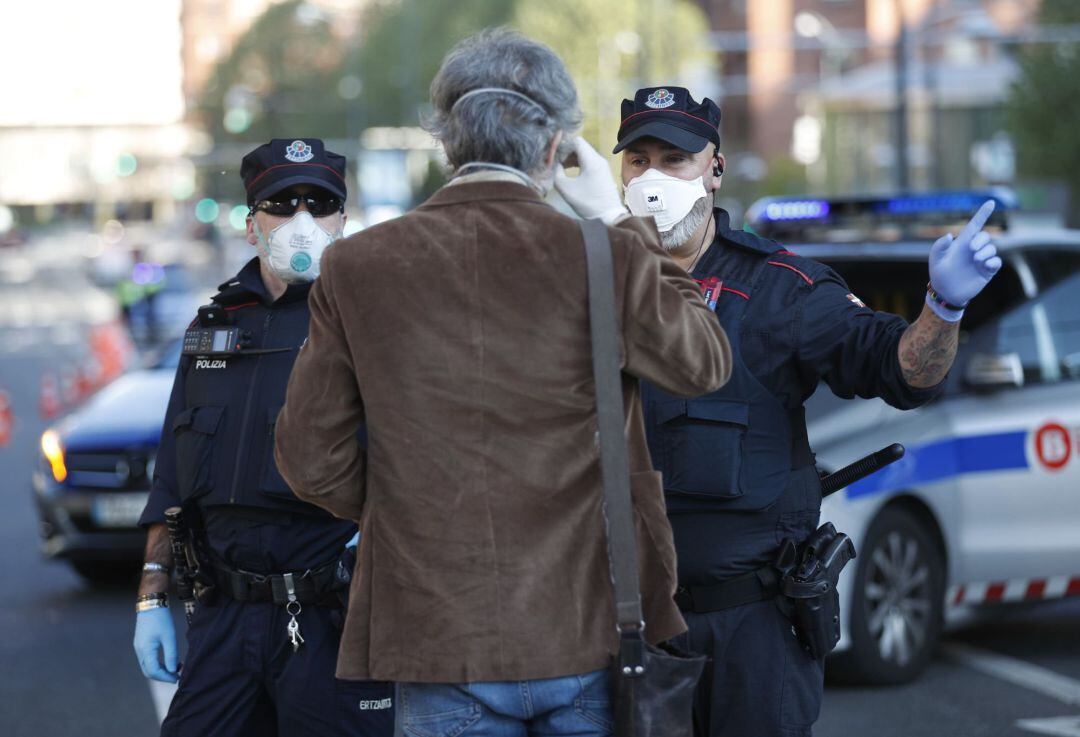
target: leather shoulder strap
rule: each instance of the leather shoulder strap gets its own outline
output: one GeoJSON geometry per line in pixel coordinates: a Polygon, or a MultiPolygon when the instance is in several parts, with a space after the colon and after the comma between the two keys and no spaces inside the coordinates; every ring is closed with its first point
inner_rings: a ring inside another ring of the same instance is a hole
{"type": "Polygon", "coordinates": [[[616,607],[617,622],[620,633],[638,632],[643,628],[628,457],[622,389],[619,342],[619,327],[616,315],[613,260],[606,226],[599,219],[580,222],[586,248],[591,343],[596,395],[605,520],[616,607]]]}

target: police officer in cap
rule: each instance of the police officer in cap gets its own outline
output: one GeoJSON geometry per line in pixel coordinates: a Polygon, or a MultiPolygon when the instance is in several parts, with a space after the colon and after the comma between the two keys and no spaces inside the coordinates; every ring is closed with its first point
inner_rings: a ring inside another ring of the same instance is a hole
{"type": "Polygon", "coordinates": [[[343,234],[346,193],[345,158],[328,151],[319,139],[275,139],[244,156],[240,172],[248,196],[247,240],[258,254],[224,285],[188,331],[214,326],[239,328],[237,345],[184,349],[167,409],[150,498],[139,523],[148,529],[145,566],[139,589],[134,645],[146,677],[180,684],[162,727],[162,735],[357,735],[387,737],[393,732],[392,684],[377,682],[353,682],[334,679],[344,596],[356,542],[357,527],[295,497],[276,469],[273,453],[275,422],[297,352],[308,335],[308,293],[324,250],[343,234]],[[199,549],[201,594],[189,626],[187,656],[181,670],[166,590],[172,561],[164,511],[181,505],[199,549]]]}
{"type": "MultiPolygon", "coordinates": [[[[829,267],[786,251],[779,244],[730,227],[728,212],[713,206],[713,193],[721,187],[725,161],[719,150],[720,108],[707,98],[699,104],[683,87],[644,88],[622,103],[622,121],[614,153],[620,153],[625,204],[633,215],[654,217],[667,252],[702,285],[703,294],[731,338],[734,364],[731,382],[713,394],[686,401],[643,383],[642,399],[652,461],[662,473],[678,558],[679,589],[676,598],[690,629],[676,644],[710,657],[695,709],[700,734],[712,737],[807,736],[819,713],[823,687],[823,657],[809,655],[791,622],[791,601],[780,595],[777,564],[785,539],[799,545],[817,529],[821,500],[820,480],[807,439],[803,404],[823,380],[839,397],[880,397],[896,408],[914,408],[935,397],[954,359],[963,307],[984,287],[1002,264],[983,227],[994,206],[988,201],[957,237],[945,236],[930,251],[930,286],[923,311],[915,322],[865,307],[829,267]]],[[[555,179],[563,196],[584,217],[599,215],[598,202],[576,183],[607,163],[592,149],[578,149],[581,177],[555,179]]]]}

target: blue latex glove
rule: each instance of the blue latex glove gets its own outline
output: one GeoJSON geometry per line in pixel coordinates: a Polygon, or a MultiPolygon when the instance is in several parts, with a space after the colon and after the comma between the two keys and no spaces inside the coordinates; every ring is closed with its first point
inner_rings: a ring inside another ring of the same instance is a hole
{"type": "Polygon", "coordinates": [[[178,682],[177,669],[177,643],[174,624],[168,608],[160,607],[137,613],[136,625],[134,637],[134,647],[142,672],[147,678],[169,683],[178,682]]]}
{"type": "MultiPolygon", "coordinates": [[[[991,200],[984,203],[955,239],[950,233],[936,241],[931,248],[929,258],[930,284],[939,296],[951,304],[962,308],[979,293],[1002,266],[1002,261],[990,239],[990,235],[981,229],[995,208],[995,201],[991,200]]],[[[957,310],[946,308],[928,295],[925,303],[942,319],[951,322],[960,321],[964,309],[957,310]]]]}
{"type": "Polygon", "coordinates": [[[357,547],[360,535],[358,530],[357,533],[346,543],[345,548],[353,548],[357,547]]]}

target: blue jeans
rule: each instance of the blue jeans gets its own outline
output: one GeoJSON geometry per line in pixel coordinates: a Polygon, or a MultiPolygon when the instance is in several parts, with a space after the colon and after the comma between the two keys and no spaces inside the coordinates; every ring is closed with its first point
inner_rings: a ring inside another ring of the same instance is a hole
{"type": "Polygon", "coordinates": [[[610,737],[613,728],[608,670],[600,670],[580,675],[515,682],[509,681],[454,684],[404,683],[399,684],[400,714],[405,737],[610,737]]]}

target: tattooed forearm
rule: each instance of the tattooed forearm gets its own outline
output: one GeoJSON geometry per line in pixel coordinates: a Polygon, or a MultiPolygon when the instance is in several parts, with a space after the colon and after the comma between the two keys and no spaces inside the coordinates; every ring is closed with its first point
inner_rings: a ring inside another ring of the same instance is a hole
{"type": "Polygon", "coordinates": [[[953,364],[957,350],[959,327],[959,322],[952,323],[942,320],[925,305],[918,319],[909,326],[902,336],[898,348],[899,360],[903,375],[908,384],[918,389],[933,386],[943,380],[953,364]]]}
{"type": "MultiPolygon", "coordinates": [[[[166,524],[156,522],[149,527],[144,561],[162,564],[167,567],[172,567],[172,556],[166,524]]],[[[139,595],[165,591],[169,584],[169,575],[161,572],[143,572],[138,591],[139,595]]]]}

